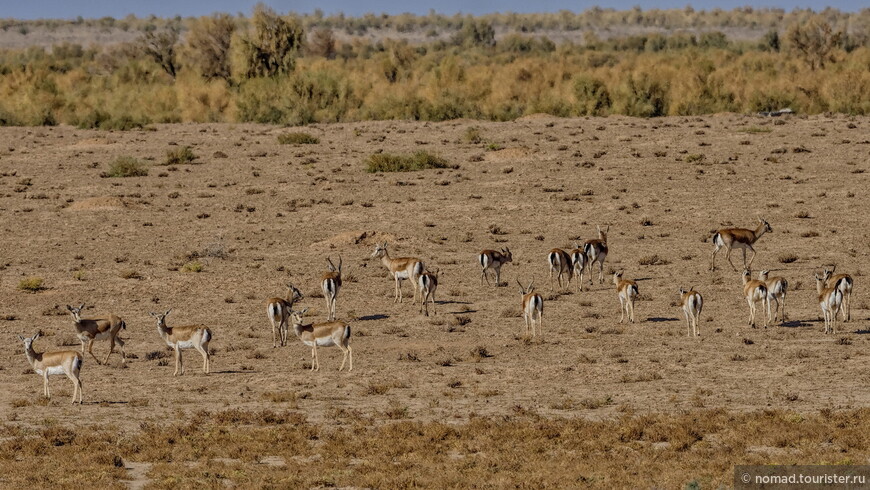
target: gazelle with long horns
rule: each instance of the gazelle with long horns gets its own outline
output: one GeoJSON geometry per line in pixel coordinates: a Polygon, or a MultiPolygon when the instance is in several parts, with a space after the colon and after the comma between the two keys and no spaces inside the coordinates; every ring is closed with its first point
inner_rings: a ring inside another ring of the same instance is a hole
{"type": "Polygon", "coordinates": [[[492,250],[482,250],[478,256],[478,260],[482,268],[481,277],[481,285],[485,279],[487,284],[490,284],[487,271],[491,270],[495,273],[496,286],[500,286],[500,269],[504,264],[512,262],[512,252],[506,247],[500,251],[492,250]]]}
{"type": "Polygon", "coordinates": [[[540,294],[534,292],[533,282],[530,282],[528,286],[524,288],[517,278],[517,283],[520,288],[520,292],[522,296],[522,307],[525,324],[526,334],[532,337],[537,336],[535,327],[537,324],[537,332],[543,335],[542,328],[543,300],[540,294]]]}
{"type": "Polygon", "coordinates": [[[203,325],[195,325],[172,327],[166,325],[165,319],[172,310],[171,308],[162,314],[151,312],[148,313],[157,320],[158,333],[168,346],[175,350],[175,369],[174,376],[183,375],[184,369],[181,350],[193,348],[203,356],[203,372],[208,375],[210,371],[210,355],[208,351],[209,343],[213,338],[213,334],[209,328],[203,325]]]}
{"type": "Polygon", "coordinates": [[[273,348],[277,347],[280,339],[280,346],[286,345],[288,334],[288,323],[291,310],[295,302],[303,299],[303,293],[291,283],[287,283],[287,298],[274,297],[267,300],[266,303],[267,314],[272,325],[273,337],[273,348]]]}
{"type": "Polygon", "coordinates": [[[853,279],[851,275],[847,274],[841,274],[833,275],[837,266],[835,266],[831,269],[823,268],[823,276],[826,286],[833,286],[840,290],[843,296],[843,306],[841,307],[844,322],[851,320],[851,299],[853,287],[853,279]]]}
{"type": "Polygon", "coordinates": [[[592,283],[592,274],[593,266],[597,263],[599,266],[599,284],[603,284],[603,265],[608,253],[607,234],[609,231],[609,225],[603,230],[597,225],[598,239],[589,239],[584,242],[584,251],[586,254],[588,263],[590,280],[590,286],[592,283]]]}
{"type": "Polygon", "coordinates": [[[699,320],[703,306],[703,296],[692,287],[688,290],[681,288],[679,289],[680,299],[680,307],[682,308],[687,324],[688,336],[700,336],[699,320]]]}
{"type": "Polygon", "coordinates": [[[33,337],[26,338],[18,335],[19,340],[23,341],[25,354],[35,373],[43,378],[44,384],[44,396],[49,399],[51,398],[48,379],[49,375],[65,374],[73,383],[74,387],[72,398],[72,403],[76,403],[76,395],[78,395],[79,404],[83,404],[82,385],[80,378],[80,372],[83,362],[83,356],[74,350],[69,350],[37,353],[33,348],[33,342],[41,336],[38,331],[33,337]]]}
{"type": "Polygon", "coordinates": [[[736,272],[737,270],[730,258],[730,254],[735,247],[743,250],[743,263],[744,269],[750,269],[756,254],[756,252],[753,246],[766,232],[772,232],[772,228],[764,218],[759,218],[760,225],[754,230],[739,228],[726,228],[718,230],[713,236],[714,250],[711,256],[711,271],[715,271],[715,257],[722,247],[726,248],[726,258],[736,272]],[[746,262],[746,253],[747,249],[753,252],[748,265],[746,262]]]}
{"type": "Polygon", "coordinates": [[[328,256],[326,260],[328,264],[329,272],[325,273],[321,278],[321,283],[322,289],[327,305],[327,321],[333,321],[336,317],[336,299],[342,284],[342,259],[339,255],[339,262],[337,268],[328,256]]]}
{"type": "Polygon", "coordinates": [[[412,257],[391,258],[388,253],[387,248],[387,241],[382,244],[376,244],[372,257],[380,258],[383,264],[388,270],[391,276],[395,281],[395,287],[394,302],[402,302],[401,280],[409,279],[414,289],[414,296],[413,300],[415,301],[417,296],[417,283],[419,276],[423,273],[424,265],[420,259],[412,257]]]}

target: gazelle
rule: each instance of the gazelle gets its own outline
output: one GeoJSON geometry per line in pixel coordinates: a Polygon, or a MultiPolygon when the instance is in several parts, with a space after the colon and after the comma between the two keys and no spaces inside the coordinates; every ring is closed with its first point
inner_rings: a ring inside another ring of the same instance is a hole
{"type": "Polygon", "coordinates": [[[603,265],[608,253],[607,236],[607,232],[609,232],[609,225],[603,230],[597,225],[598,235],[598,239],[592,239],[584,241],[584,251],[587,257],[590,279],[590,284],[592,284],[592,269],[596,262],[599,266],[599,284],[603,284],[603,265]]]}
{"type": "Polygon", "coordinates": [[[69,350],[50,352],[36,353],[32,345],[35,340],[41,336],[38,331],[33,337],[27,338],[18,335],[19,340],[23,341],[25,354],[36,374],[43,377],[44,385],[44,396],[50,400],[50,395],[48,375],[64,374],[73,382],[74,388],[72,399],[72,403],[76,403],[76,397],[78,393],[79,404],[83,404],[82,385],[80,378],[80,372],[83,362],[83,356],[74,350],[69,350]]]}
{"type": "Polygon", "coordinates": [[[825,325],[825,333],[836,334],[836,320],[837,314],[842,306],[844,296],[842,291],[835,282],[833,285],[827,285],[823,274],[822,276],[815,272],[816,285],[819,304],[823,312],[825,325]]]}
{"type": "Polygon", "coordinates": [[[534,337],[536,333],[535,325],[537,324],[537,331],[543,336],[542,327],[543,299],[540,294],[534,292],[533,281],[527,287],[523,287],[521,283],[517,280],[522,298],[523,313],[525,324],[526,334],[534,337]]]}
{"type": "Polygon", "coordinates": [[[339,371],[343,370],[345,362],[349,360],[349,372],[353,369],[352,349],[350,345],[351,327],[346,323],[339,321],[311,324],[303,324],[302,319],[308,309],[307,307],[300,311],[292,310],[291,319],[295,333],[305,345],[312,347],[312,359],[311,370],[319,370],[319,359],[317,351],[318,347],[338,346],[343,352],[343,359],[339,371]]]}
{"type": "Polygon", "coordinates": [[[570,253],[571,260],[573,267],[573,272],[576,277],[577,275],[577,280],[579,291],[582,292],[583,288],[583,277],[588,258],[584,250],[575,241],[574,248],[570,253]]]}
{"type": "Polygon", "coordinates": [[[421,303],[421,314],[425,311],[425,315],[429,317],[428,310],[427,300],[431,298],[431,302],[433,306],[433,314],[437,314],[436,309],[435,292],[437,288],[440,269],[435,269],[434,272],[427,271],[419,276],[418,283],[420,289],[421,303]]]}
{"type": "Polygon", "coordinates": [[[853,278],[848,274],[841,274],[833,275],[836,267],[829,270],[826,268],[824,269],[823,276],[826,286],[835,286],[843,293],[843,308],[841,308],[844,322],[851,320],[851,298],[853,287],[853,278]]]}
{"type": "Polygon", "coordinates": [[[622,277],[624,271],[620,271],[613,274],[613,282],[616,287],[621,306],[621,315],[619,323],[622,323],[626,314],[628,314],[630,324],[635,322],[634,304],[639,292],[636,282],[632,280],[623,280],[622,277]]]}
{"type": "Polygon", "coordinates": [[[506,263],[512,262],[512,254],[509,249],[506,247],[500,251],[490,250],[484,250],[478,255],[479,262],[482,268],[481,279],[481,284],[483,284],[485,278],[487,284],[490,284],[487,274],[488,269],[495,272],[496,287],[500,285],[500,268],[506,263]]]}
{"type": "Polygon", "coordinates": [[[337,268],[328,256],[326,260],[328,264],[329,272],[325,273],[321,278],[321,285],[324,296],[326,300],[327,308],[327,321],[335,320],[336,314],[336,299],[342,284],[342,260],[340,255],[337,268]]]}
{"type": "Polygon", "coordinates": [[[214,338],[209,328],[203,325],[194,325],[175,327],[167,327],[165,319],[172,310],[170,309],[162,314],[151,312],[148,313],[157,320],[157,328],[159,334],[167,344],[175,350],[175,358],[176,362],[174,376],[178,376],[180,368],[180,374],[184,375],[184,368],[181,350],[193,348],[200,352],[203,358],[203,372],[208,375],[210,368],[210,356],[208,350],[209,342],[214,338]]]}
{"type": "Polygon", "coordinates": [[[700,329],[698,324],[703,305],[703,296],[692,288],[688,290],[681,288],[679,289],[680,299],[680,304],[687,322],[687,326],[688,336],[700,336],[700,329]]]}
{"type": "Polygon", "coordinates": [[[759,280],[765,283],[768,291],[768,302],[774,301],[775,305],[773,310],[774,314],[773,321],[776,322],[778,316],[784,322],[786,318],[784,305],[788,287],[788,283],[786,279],[780,276],[769,278],[769,270],[762,270],[759,274],[759,280]],[[780,317],[779,315],[780,307],[782,312],[780,317]]]}
{"type": "Polygon", "coordinates": [[[377,257],[381,258],[382,264],[388,269],[390,274],[395,279],[395,287],[394,302],[402,302],[401,280],[409,279],[414,289],[414,296],[413,300],[416,300],[417,294],[417,282],[419,275],[424,271],[424,264],[420,259],[412,257],[392,258],[389,255],[387,249],[387,241],[382,244],[376,244],[372,257],[377,257]]]}
{"type": "Polygon", "coordinates": [[[84,319],[80,316],[82,309],[86,306],[83,304],[78,307],[67,305],[67,308],[73,316],[78,339],[81,341],[82,347],[81,354],[85,355],[85,346],[87,343],[87,350],[92,356],[96,360],[97,364],[101,364],[98,358],[93,354],[92,350],[94,341],[108,339],[110,342],[110,349],[103,362],[107,363],[116,343],[118,344],[122,357],[122,363],[126,362],[124,347],[125,343],[119,336],[120,329],[126,329],[126,323],[117,316],[111,314],[104,317],[100,317],[84,319]]]}
{"type": "Polygon", "coordinates": [[[770,304],[768,296],[768,289],[765,283],[759,280],[751,280],[751,273],[749,269],[745,269],[742,275],[743,287],[743,294],[749,305],[750,311],[750,326],[756,328],[756,302],[761,301],[763,311],[766,306],[767,312],[765,319],[765,328],[767,327],[770,319],[770,304]]]}
{"type": "Polygon", "coordinates": [[[287,343],[289,313],[295,303],[303,298],[303,294],[292,283],[287,283],[288,290],[286,299],[278,297],[274,297],[267,300],[266,304],[267,314],[272,325],[273,337],[273,348],[278,347],[278,341],[280,338],[280,345],[283,346],[287,343]]]}
{"type": "Polygon", "coordinates": [[[549,267],[550,284],[552,288],[553,283],[552,279],[555,271],[559,286],[562,289],[562,276],[564,275],[568,278],[564,286],[569,286],[572,278],[573,268],[571,257],[566,251],[558,248],[554,248],[549,252],[547,256],[549,267]]]}
{"type": "Polygon", "coordinates": [[[743,263],[744,269],[750,269],[756,253],[753,246],[765,232],[772,232],[772,228],[765,219],[759,218],[760,225],[754,230],[739,228],[726,228],[718,230],[713,236],[712,239],[715,248],[711,256],[711,271],[715,271],[715,256],[723,246],[727,249],[726,258],[734,270],[737,270],[730,258],[730,254],[735,247],[743,250],[743,263]],[[753,252],[748,265],[746,262],[746,251],[747,249],[753,252]]]}

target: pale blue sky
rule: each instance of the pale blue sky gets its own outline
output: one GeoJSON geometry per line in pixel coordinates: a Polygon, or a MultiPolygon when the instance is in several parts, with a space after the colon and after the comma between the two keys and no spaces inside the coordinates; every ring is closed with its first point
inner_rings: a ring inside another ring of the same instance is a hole
{"type": "MultiPolygon", "coordinates": [[[[682,8],[689,4],[698,10],[720,8],[728,10],[747,5],[755,7],[777,7],[789,10],[796,8],[809,8],[821,10],[828,6],[847,11],[855,11],[868,6],[867,0],[828,0],[824,1],[788,0],[765,0],[756,3],[743,0],[646,0],[642,2],[635,0],[614,0],[604,3],[589,1],[545,0],[529,1],[525,0],[477,1],[445,0],[434,2],[387,0],[362,1],[350,0],[273,0],[264,2],[280,13],[293,12],[308,13],[319,7],[327,14],[342,12],[351,16],[358,16],[369,12],[377,14],[383,13],[396,14],[406,12],[425,15],[431,8],[437,12],[450,15],[460,12],[474,14],[498,12],[552,12],[564,9],[575,11],[582,11],[597,5],[607,8],[628,9],[639,4],[643,9],[662,8],[682,8]]],[[[39,18],[74,18],[80,15],[86,18],[97,18],[107,16],[121,18],[129,14],[143,17],[153,14],[160,17],[183,16],[199,16],[217,12],[249,14],[257,1],[252,0],[62,0],[0,0],[0,18],[34,19],[39,18]]]]}

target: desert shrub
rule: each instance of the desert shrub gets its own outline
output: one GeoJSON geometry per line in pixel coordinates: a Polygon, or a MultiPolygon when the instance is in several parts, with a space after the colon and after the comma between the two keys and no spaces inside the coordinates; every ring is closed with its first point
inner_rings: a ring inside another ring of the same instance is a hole
{"type": "Polygon", "coordinates": [[[207,17],[201,17],[192,21],[185,36],[186,44],[185,61],[197,71],[199,75],[207,79],[220,78],[228,81],[231,75],[230,50],[232,36],[236,28],[233,18],[229,14],[220,13],[207,17]]]}
{"type": "Polygon", "coordinates": [[[29,277],[20,281],[17,286],[19,290],[29,292],[36,292],[40,291],[44,289],[44,282],[42,278],[38,277],[29,277]]]}
{"type": "Polygon", "coordinates": [[[128,156],[123,156],[118,158],[110,164],[108,171],[102,173],[101,177],[127,177],[148,176],[148,168],[142,162],[135,158],[128,156]]]}
{"type": "Polygon", "coordinates": [[[244,78],[269,77],[292,72],[295,67],[297,53],[301,47],[304,39],[304,28],[295,16],[280,16],[273,10],[263,4],[258,4],[255,8],[251,20],[253,27],[253,33],[242,38],[242,54],[245,60],[244,73],[244,78]]]}
{"type": "Polygon", "coordinates": [[[182,268],[182,272],[189,272],[198,273],[204,271],[204,266],[201,262],[197,260],[193,260],[184,264],[182,268]]]}
{"type": "Polygon", "coordinates": [[[581,76],[576,79],[574,83],[574,92],[577,102],[580,115],[603,115],[607,114],[611,107],[612,103],[609,91],[603,82],[600,80],[586,76],[581,76]]]}
{"type": "Polygon", "coordinates": [[[142,129],[148,122],[129,114],[122,114],[115,116],[105,111],[98,109],[92,109],[79,116],[73,116],[71,123],[81,129],[91,129],[112,130],[125,131],[133,129],[142,129]]]}
{"type": "Polygon", "coordinates": [[[659,117],[667,114],[667,87],[662,83],[652,78],[645,72],[638,75],[630,74],[622,88],[619,112],[627,115],[639,117],[659,117]]]}
{"type": "Polygon", "coordinates": [[[176,149],[167,151],[163,165],[170,165],[189,164],[194,162],[197,157],[189,146],[183,146],[176,149]]]}
{"type": "Polygon", "coordinates": [[[445,159],[421,150],[409,155],[400,155],[381,153],[371,155],[366,159],[367,171],[371,173],[378,172],[397,172],[414,171],[439,168],[447,168],[448,164],[445,159]]]}
{"type": "Polygon", "coordinates": [[[278,135],[278,142],[281,144],[316,144],[320,142],[318,138],[307,133],[297,132],[292,132],[290,133],[285,133],[278,135]]]}

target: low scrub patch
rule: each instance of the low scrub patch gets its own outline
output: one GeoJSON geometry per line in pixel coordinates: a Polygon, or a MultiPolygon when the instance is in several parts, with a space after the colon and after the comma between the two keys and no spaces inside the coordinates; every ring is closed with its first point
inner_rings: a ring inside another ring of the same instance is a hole
{"type": "Polygon", "coordinates": [[[110,164],[108,171],[102,173],[101,177],[129,177],[148,176],[148,169],[146,165],[137,159],[129,156],[123,156],[118,158],[110,164]]]}
{"type": "Polygon", "coordinates": [[[277,137],[279,144],[293,144],[297,145],[302,144],[318,144],[320,139],[307,133],[298,132],[282,133],[277,137]]]}
{"type": "Polygon", "coordinates": [[[415,171],[429,169],[448,168],[449,166],[446,160],[442,158],[425,151],[418,151],[410,155],[398,155],[383,153],[373,154],[366,159],[367,171],[371,173],[380,172],[396,172],[415,171]]]}

